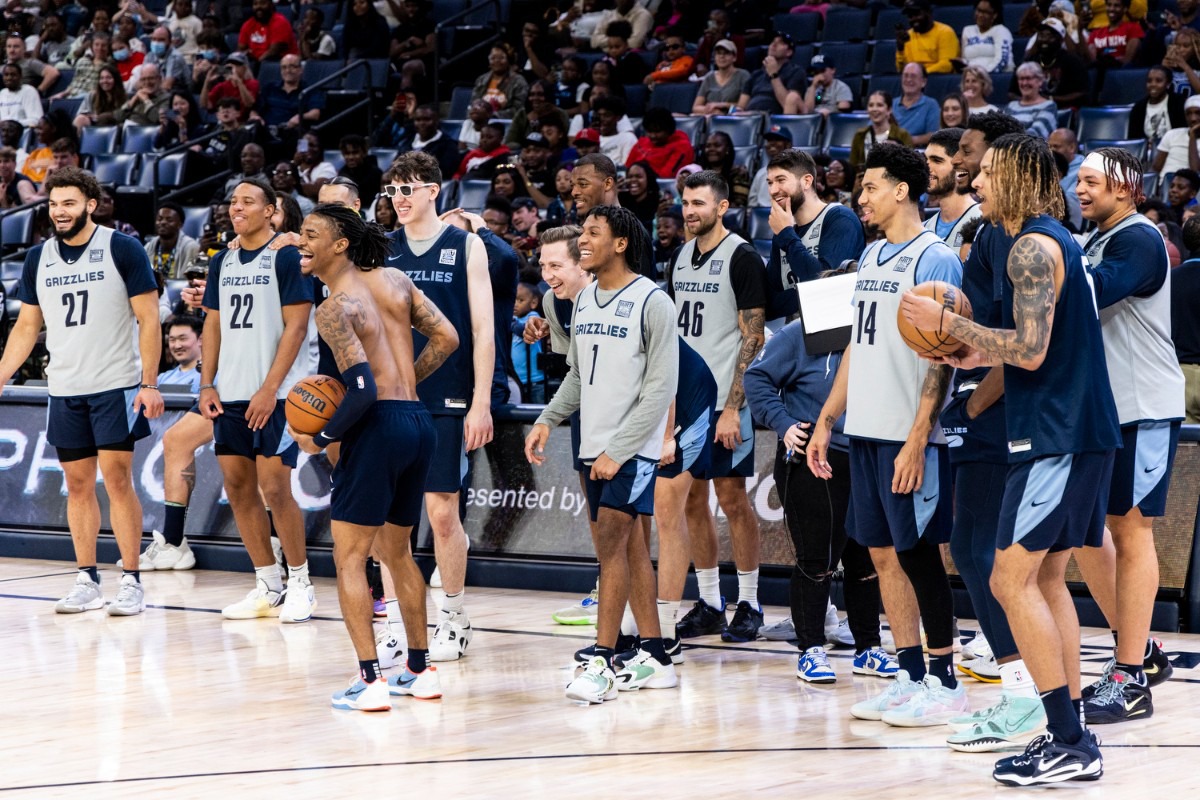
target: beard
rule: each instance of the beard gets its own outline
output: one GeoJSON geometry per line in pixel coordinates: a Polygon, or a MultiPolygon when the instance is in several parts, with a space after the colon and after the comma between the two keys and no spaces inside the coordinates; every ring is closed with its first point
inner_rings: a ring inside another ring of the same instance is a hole
{"type": "Polygon", "coordinates": [[[74,218],[69,228],[65,231],[60,231],[55,227],[55,236],[61,243],[73,238],[81,232],[87,224],[89,215],[85,212],[74,218]]]}
{"type": "Polygon", "coordinates": [[[713,217],[708,219],[702,218],[698,221],[698,228],[692,233],[696,237],[701,237],[713,230],[719,219],[719,216],[715,215],[713,217]]]}
{"type": "Polygon", "coordinates": [[[932,198],[942,198],[954,194],[957,188],[957,180],[955,174],[953,173],[938,180],[937,184],[929,188],[927,192],[928,196],[932,198]]]}
{"type": "Polygon", "coordinates": [[[791,201],[790,206],[792,214],[795,215],[799,213],[805,202],[805,194],[801,191],[791,196],[791,201]]]}

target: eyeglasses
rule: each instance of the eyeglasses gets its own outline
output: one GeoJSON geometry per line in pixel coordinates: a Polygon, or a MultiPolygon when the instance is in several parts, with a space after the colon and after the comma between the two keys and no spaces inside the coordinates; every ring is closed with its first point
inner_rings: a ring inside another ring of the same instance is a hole
{"type": "Polygon", "coordinates": [[[420,183],[418,184],[400,184],[398,185],[390,184],[383,187],[383,192],[387,197],[393,198],[398,195],[405,197],[411,197],[417,189],[432,187],[436,184],[430,183],[420,183]]]}

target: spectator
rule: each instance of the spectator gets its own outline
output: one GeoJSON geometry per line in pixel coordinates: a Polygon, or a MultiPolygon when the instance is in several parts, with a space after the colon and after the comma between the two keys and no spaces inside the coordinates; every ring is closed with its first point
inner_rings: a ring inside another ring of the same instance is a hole
{"type": "Polygon", "coordinates": [[[901,71],[906,64],[915,63],[923,67],[926,73],[943,74],[954,71],[954,61],[959,58],[960,53],[958,35],[947,25],[933,20],[931,3],[927,0],[906,0],[902,9],[908,24],[898,23],[896,33],[896,68],[901,71]]]}
{"type": "Polygon", "coordinates": [[[853,95],[848,85],[836,78],[836,65],[831,56],[817,54],[811,59],[808,70],[810,82],[802,96],[799,92],[789,91],[784,104],[784,114],[804,114],[819,113],[826,117],[831,113],[848,111],[852,108],[853,95]]]}
{"type": "Polygon", "coordinates": [[[124,35],[117,33],[112,38],[112,55],[127,91],[133,90],[133,71],[144,62],[145,54],[132,49],[130,42],[124,35]]]}
{"type": "Polygon", "coordinates": [[[1158,144],[1170,129],[1186,126],[1184,111],[1184,97],[1173,90],[1171,70],[1161,65],[1148,68],[1146,79],[1146,96],[1135,103],[1131,111],[1127,139],[1146,138],[1150,152],[1156,151],[1158,144]]]}
{"type": "Polygon", "coordinates": [[[302,225],[304,217],[297,202],[294,198],[286,195],[278,198],[278,205],[274,214],[271,219],[271,226],[274,231],[280,233],[289,233],[298,234],[302,225]]]}
{"type": "Polygon", "coordinates": [[[508,241],[512,238],[513,231],[511,227],[512,207],[508,200],[491,194],[485,201],[484,209],[481,215],[488,229],[494,234],[508,241]]]}
{"type": "Polygon", "coordinates": [[[538,207],[531,197],[524,196],[511,199],[512,211],[511,225],[516,234],[511,243],[516,250],[526,256],[531,255],[538,245],[538,228],[539,222],[538,207]]]}
{"type": "Polygon", "coordinates": [[[1096,66],[1105,69],[1114,69],[1129,66],[1136,56],[1142,39],[1145,35],[1141,24],[1130,19],[1129,13],[1130,7],[1129,0],[1107,0],[1106,6],[1110,11],[1105,22],[1093,26],[1088,35],[1088,48],[1091,60],[1096,66]]]}
{"type": "MultiPolygon", "coordinates": [[[[1108,0],[1077,0],[1080,15],[1088,29],[1092,30],[1109,26],[1110,14],[1110,8],[1108,0]]],[[[1146,18],[1149,4],[1146,0],[1133,0],[1125,5],[1130,19],[1139,22],[1146,18]]],[[[1176,3],[1181,10],[1189,4],[1188,0],[1176,3]]]]}
{"type": "Polygon", "coordinates": [[[21,171],[38,184],[44,181],[47,173],[53,167],[55,162],[52,145],[62,138],[74,138],[75,131],[65,111],[53,110],[42,117],[37,124],[39,146],[29,154],[21,171]]]}
{"type": "Polygon", "coordinates": [[[9,63],[3,66],[0,76],[4,88],[0,90],[0,120],[13,120],[25,127],[35,126],[42,117],[42,101],[36,89],[23,83],[21,79],[21,69],[17,64],[9,63]]]}
{"type": "Polygon", "coordinates": [[[197,102],[186,89],[178,88],[170,93],[170,109],[160,115],[160,131],[155,135],[154,146],[156,150],[165,150],[180,144],[184,144],[202,135],[205,127],[201,119],[197,102]]]}
{"type": "Polygon", "coordinates": [[[794,52],[794,43],[788,34],[778,34],[771,40],[761,68],[752,72],[750,80],[738,101],[736,112],[763,112],[769,114],[781,114],[789,91],[803,92],[805,88],[804,66],[791,62],[794,52]]]}
{"type": "Polygon", "coordinates": [[[1158,143],[1153,162],[1153,170],[1160,175],[1176,173],[1180,170],[1200,167],[1200,151],[1198,151],[1197,138],[1200,133],[1200,95],[1193,95],[1184,102],[1185,126],[1170,129],[1158,143]]]}
{"type": "Polygon", "coordinates": [[[68,35],[62,17],[57,14],[51,14],[45,18],[41,32],[30,52],[31,58],[50,65],[56,65],[66,61],[69,57],[74,44],[74,38],[68,35]]]}
{"type": "Polygon", "coordinates": [[[517,110],[524,107],[528,90],[528,84],[522,76],[514,71],[515,50],[505,42],[492,47],[489,54],[489,71],[478,77],[475,82],[472,93],[472,100],[485,100],[491,105],[493,116],[507,119],[511,119],[517,110]]]}
{"type": "Polygon", "coordinates": [[[115,70],[111,60],[111,40],[107,31],[95,34],[92,44],[90,58],[86,53],[76,60],[74,76],[66,89],[51,96],[51,100],[69,97],[87,97],[96,89],[100,68],[108,66],[115,70]]]}
{"type": "Polygon", "coordinates": [[[89,126],[106,126],[120,124],[125,115],[123,109],[128,99],[117,68],[109,63],[100,68],[97,79],[97,88],[85,97],[79,108],[79,112],[74,121],[75,127],[79,130],[89,126]]]}
{"type": "Polygon", "coordinates": [[[139,23],[132,15],[124,14],[119,10],[113,15],[113,23],[115,28],[114,35],[123,37],[128,43],[132,53],[139,54],[144,57],[147,53],[147,49],[141,38],[143,32],[139,23]]]}
{"type": "Polygon", "coordinates": [[[373,220],[389,232],[396,230],[399,226],[395,210],[390,198],[385,195],[380,195],[376,200],[372,210],[373,220]]]}
{"type": "Polygon", "coordinates": [[[656,273],[656,279],[662,279],[666,274],[676,251],[684,243],[683,230],[684,223],[682,213],[678,208],[668,207],[659,211],[657,217],[657,234],[654,238],[654,258],[656,273]]]}
{"type": "Polygon", "coordinates": [[[648,108],[642,124],[646,134],[637,140],[624,163],[628,165],[644,160],[648,162],[657,174],[667,176],[674,175],[680,167],[695,161],[695,150],[687,134],[677,129],[674,117],[667,109],[657,107],[648,108]]]}
{"type": "Polygon", "coordinates": [[[566,127],[562,127],[561,122],[553,117],[543,121],[540,131],[545,138],[550,152],[549,163],[559,164],[568,161],[573,161],[577,156],[576,151],[570,146],[566,127]]]}
{"type": "Polygon", "coordinates": [[[200,360],[202,355],[203,320],[195,316],[183,314],[173,317],[169,315],[163,321],[167,335],[167,348],[175,366],[158,374],[156,383],[160,386],[168,385],[186,386],[190,392],[197,393],[201,384],[200,360]]]}
{"type": "Polygon", "coordinates": [[[513,311],[511,345],[511,358],[515,374],[521,386],[522,403],[545,403],[545,388],[544,375],[538,364],[541,348],[540,340],[528,345],[524,342],[523,333],[526,322],[532,317],[538,316],[541,299],[541,294],[535,285],[522,281],[517,285],[517,297],[513,311]]]}
{"type": "MultiPolygon", "coordinates": [[[[607,82],[611,86],[622,86],[642,83],[649,70],[644,60],[637,54],[633,52],[631,41],[632,29],[628,21],[618,20],[606,26],[603,48],[606,54],[605,60],[612,68],[607,82]]],[[[593,71],[593,87],[597,83],[593,71]]]]}
{"type": "Polygon", "coordinates": [[[576,152],[575,162],[586,156],[600,152],[600,144],[601,138],[599,132],[593,128],[585,128],[576,135],[573,141],[573,148],[576,152]]]}
{"type": "Polygon", "coordinates": [[[907,131],[912,138],[912,145],[922,148],[937,129],[940,116],[940,107],[936,101],[924,94],[924,90],[927,84],[927,74],[922,64],[911,62],[904,66],[901,76],[902,95],[894,100],[892,106],[892,113],[897,125],[907,131]]]}
{"type": "Polygon", "coordinates": [[[856,184],[856,177],[854,169],[850,162],[844,159],[832,159],[824,169],[822,187],[819,196],[825,203],[837,203],[849,207],[853,207],[852,187],[856,184]]]}
{"type": "Polygon", "coordinates": [[[965,128],[970,112],[965,98],[959,92],[952,92],[943,97],[940,108],[940,128],[950,128],[954,127],[965,128]]]}
{"type": "Polygon", "coordinates": [[[1182,237],[1188,259],[1171,273],[1171,331],[1177,357],[1185,377],[1185,423],[1190,424],[1200,423],[1200,217],[1193,217],[1183,224],[1182,237]]]}
{"type": "Polygon", "coordinates": [[[180,205],[171,201],[160,203],[155,219],[155,235],[146,240],[145,249],[154,271],[165,279],[181,279],[185,277],[185,272],[195,261],[199,252],[199,242],[181,231],[186,216],[184,210],[180,205]]]}
{"type": "MultiPolygon", "coordinates": [[[[211,68],[206,75],[200,97],[201,104],[210,111],[214,111],[222,99],[231,98],[238,100],[240,117],[244,121],[255,106],[259,91],[259,82],[252,76],[246,54],[238,52],[228,55],[224,60],[223,69],[211,68]]],[[[256,0],[256,4],[265,1],[256,0]]]]}
{"type": "Polygon", "coordinates": [[[565,112],[569,117],[586,110],[586,104],[584,99],[586,91],[589,87],[583,80],[586,69],[586,62],[576,56],[569,56],[563,60],[559,74],[559,78],[554,89],[554,104],[565,112]]]}
{"type": "Polygon", "coordinates": [[[46,95],[60,77],[60,72],[56,68],[36,59],[27,57],[25,41],[19,34],[9,33],[5,43],[6,62],[18,67],[21,73],[22,82],[34,87],[40,96],[46,95]]]}
{"type": "Polygon", "coordinates": [[[551,150],[545,137],[539,132],[532,132],[525,139],[518,158],[515,163],[515,167],[526,186],[529,195],[536,203],[539,208],[547,207],[555,190],[553,184],[557,161],[551,162],[551,150]]]}
{"type": "Polygon", "coordinates": [[[272,186],[278,194],[289,195],[296,200],[303,214],[307,215],[315,206],[314,202],[300,193],[299,188],[301,180],[298,169],[292,161],[279,161],[269,171],[272,186]]]}
{"type": "Polygon", "coordinates": [[[257,62],[274,60],[278,60],[285,55],[299,55],[299,50],[294,33],[286,17],[276,11],[273,0],[252,0],[252,15],[241,27],[238,39],[238,47],[241,52],[247,54],[257,62]]]}
{"type": "Polygon", "coordinates": [[[464,121],[457,137],[460,150],[464,152],[478,146],[483,128],[492,118],[493,110],[491,104],[487,100],[479,99],[471,102],[468,108],[468,117],[464,121]]]}
{"type": "Polygon", "coordinates": [[[241,171],[234,174],[227,179],[223,187],[214,198],[215,202],[229,197],[238,184],[252,178],[264,179],[269,177],[264,174],[266,159],[265,151],[260,145],[248,141],[241,150],[239,161],[241,171]]]}
{"type": "Polygon", "coordinates": [[[738,100],[749,83],[751,77],[749,72],[736,66],[739,51],[735,42],[729,39],[721,39],[711,48],[714,70],[706,72],[700,82],[692,110],[692,114],[729,114],[736,110],[738,100]]]}
{"type": "Polygon", "coordinates": [[[190,64],[199,51],[198,37],[204,24],[195,13],[192,0],[173,0],[170,11],[162,21],[172,33],[172,45],[190,64]]]}
{"type": "Polygon", "coordinates": [[[462,158],[459,143],[444,133],[440,127],[440,116],[435,105],[430,104],[417,106],[412,116],[411,132],[395,146],[401,151],[417,150],[427,152],[437,159],[443,175],[448,176],[454,174],[462,158]]]}
{"type": "Polygon", "coordinates": [[[960,83],[961,96],[966,100],[968,114],[976,114],[999,110],[989,100],[992,94],[994,87],[991,75],[978,66],[966,66],[963,71],[960,83]]]}
{"type": "Polygon", "coordinates": [[[563,110],[553,105],[552,101],[555,95],[555,88],[552,82],[545,80],[537,80],[529,88],[527,98],[526,107],[517,111],[514,115],[512,124],[508,128],[505,141],[510,147],[518,144],[524,140],[527,134],[540,131],[543,120],[556,117],[565,128],[569,123],[569,118],[563,110]]]}
{"type": "Polygon", "coordinates": [[[132,224],[115,218],[114,211],[114,199],[111,187],[107,185],[101,185],[101,195],[95,211],[92,215],[93,221],[98,225],[109,228],[133,237],[140,243],[143,241],[141,234],[132,224]]]}
{"type": "Polygon", "coordinates": [[[687,54],[682,36],[677,32],[669,32],[666,37],[660,50],[660,60],[655,69],[648,74],[644,80],[645,84],[652,87],[661,83],[676,83],[687,82],[694,68],[695,62],[694,58],[687,54]]]}
{"type": "Polygon", "coordinates": [[[750,177],[746,168],[735,163],[736,154],[731,138],[724,131],[718,131],[709,134],[697,163],[702,169],[716,171],[724,178],[730,189],[729,202],[731,207],[739,208],[747,206],[750,182],[750,177]]]}
{"type": "MultiPolygon", "coordinates": [[[[1041,69],[1046,78],[1045,91],[1059,108],[1076,107],[1084,102],[1088,88],[1088,75],[1086,65],[1078,58],[1065,50],[1063,44],[1066,34],[1064,23],[1055,18],[1049,18],[1041,24],[1033,47],[1029,52],[1024,63],[1036,63],[1041,69]]],[[[1010,93],[1020,95],[1018,76],[1014,75],[1010,84],[1010,93]]]]}
{"type": "Polygon", "coordinates": [[[322,61],[335,59],[338,55],[336,42],[325,28],[325,16],[323,10],[315,6],[309,6],[304,12],[299,31],[298,39],[299,57],[305,61],[312,60],[322,61]]]}
{"type": "Polygon", "coordinates": [[[606,48],[606,39],[611,39],[612,35],[608,30],[608,26],[617,21],[626,22],[630,27],[630,32],[626,37],[629,47],[636,49],[642,48],[646,43],[654,21],[651,13],[633,0],[616,0],[616,7],[602,13],[590,41],[592,50],[600,50],[606,48]]]}
{"type": "Polygon", "coordinates": [[[137,92],[121,106],[123,121],[136,125],[157,125],[160,121],[160,116],[170,101],[170,94],[163,89],[161,74],[156,64],[143,64],[137,82],[137,92]]]}
{"type": "Polygon", "coordinates": [[[338,171],[338,175],[352,179],[358,186],[362,197],[374,197],[379,194],[382,181],[382,172],[375,157],[369,153],[369,147],[366,138],[358,134],[347,134],[340,139],[339,146],[343,160],[343,167],[338,171]]]}
{"type": "Polygon", "coordinates": [[[337,177],[337,171],[332,164],[324,159],[324,152],[318,135],[310,130],[299,139],[293,161],[297,166],[301,178],[300,191],[312,200],[316,200],[320,187],[337,177]]]}
{"type": "Polygon", "coordinates": [[[88,9],[76,0],[52,0],[47,10],[51,10],[64,22],[66,33],[73,37],[78,36],[87,19],[88,9]]]}
{"type": "Polygon", "coordinates": [[[1182,218],[1184,210],[1189,207],[1195,205],[1197,192],[1200,191],[1200,174],[1189,168],[1184,168],[1175,172],[1168,189],[1167,198],[1167,204],[1177,223],[1182,218]]]}
{"type": "Polygon", "coordinates": [[[1051,150],[1059,154],[1067,160],[1068,166],[1065,175],[1060,182],[1064,192],[1069,196],[1075,195],[1078,178],[1078,171],[1083,162],[1084,158],[1079,151],[1077,136],[1074,131],[1068,128],[1057,128],[1048,136],[1048,143],[1051,150]]]}
{"type": "Polygon", "coordinates": [[[490,195],[503,198],[511,204],[518,198],[525,198],[529,197],[527,186],[524,179],[513,165],[507,163],[497,167],[491,180],[490,195]]]}
{"type": "Polygon", "coordinates": [[[157,65],[161,74],[162,88],[168,92],[176,86],[187,87],[189,78],[189,68],[182,54],[171,47],[172,36],[170,30],[165,26],[158,26],[151,35],[150,52],[146,57],[144,63],[157,65]]]}
{"type": "Polygon", "coordinates": [[[468,151],[463,157],[453,177],[458,180],[467,179],[480,179],[491,180],[500,164],[504,163],[511,153],[508,147],[503,144],[504,126],[497,122],[488,122],[480,132],[480,141],[477,147],[468,151]]]}
{"type": "Polygon", "coordinates": [[[321,92],[311,92],[307,96],[303,95],[305,87],[302,81],[302,65],[298,55],[286,55],[280,61],[280,80],[261,84],[257,91],[257,98],[254,109],[249,116],[251,121],[261,122],[271,130],[275,138],[283,142],[290,148],[298,137],[301,129],[305,126],[317,123],[321,118],[325,95],[321,92]]]}
{"type": "Polygon", "coordinates": [[[956,68],[960,70],[966,66],[978,67],[986,73],[999,72],[1011,72],[1014,68],[1013,35],[1002,23],[1003,9],[1000,0],[976,0],[974,7],[974,24],[965,26],[961,35],[961,57],[954,60],[956,68]]]}
{"type": "Polygon", "coordinates": [[[746,36],[732,31],[729,13],[722,8],[714,8],[709,12],[708,21],[695,55],[697,76],[705,77],[708,73],[710,63],[715,63],[715,52],[719,42],[725,41],[727,50],[734,54],[734,68],[744,68],[744,56],[746,45],[746,36]]]}
{"type": "Polygon", "coordinates": [[[1047,99],[1041,95],[1045,77],[1040,66],[1034,62],[1025,62],[1016,69],[1016,78],[1020,92],[1020,98],[1009,103],[1006,108],[1007,112],[1023,124],[1031,135],[1045,139],[1057,126],[1057,106],[1053,100],[1047,99]]]}
{"type": "Polygon", "coordinates": [[[21,170],[28,154],[21,147],[21,140],[26,128],[14,120],[0,121],[0,146],[10,147],[16,152],[17,171],[21,170]]]}
{"type": "Polygon", "coordinates": [[[771,200],[769,188],[767,184],[767,163],[775,156],[793,146],[793,137],[788,127],[777,125],[770,125],[763,135],[763,143],[766,157],[762,160],[762,165],[751,181],[748,202],[748,206],[756,208],[765,208],[771,206],[771,200]]]}
{"type": "Polygon", "coordinates": [[[620,206],[631,210],[644,225],[649,235],[653,235],[654,221],[657,215],[661,198],[658,183],[659,175],[648,160],[640,160],[628,165],[624,179],[618,183],[618,197],[620,206]]]}
{"type": "Polygon", "coordinates": [[[92,17],[88,27],[77,36],[75,46],[72,52],[72,59],[77,62],[81,57],[85,56],[96,35],[102,33],[106,36],[111,36],[111,20],[109,12],[105,7],[101,6],[92,11],[92,17]]]}
{"type": "Polygon", "coordinates": [[[343,36],[349,61],[360,59],[384,59],[389,57],[390,45],[390,30],[388,24],[369,0],[352,0],[345,22],[343,36]]]}
{"type": "Polygon", "coordinates": [[[912,137],[893,117],[891,111],[895,106],[890,95],[884,91],[880,90],[871,93],[867,100],[868,125],[858,130],[853,137],[849,162],[855,175],[861,175],[867,156],[874,145],[886,141],[893,141],[911,147],[913,143],[912,137]]]}
{"type": "Polygon", "coordinates": [[[210,258],[226,248],[228,243],[235,237],[230,216],[230,202],[222,202],[211,205],[210,221],[205,227],[200,238],[200,251],[210,258]]]}
{"type": "Polygon", "coordinates": [[[403,0],[397,15],[398,23],[392,30],[392,41],[390,47],[390,54],[393,70],[401,73],[401,88],[408,88],[425,76],[432,74],[435,51],[435,23],[430,17],[430,4],[422,0],[403,0]]]}
{"type": "Polygon", "coordinates": [[[69,167],[79,168],[81,166],[78,140],[72,137],[64,136],[54,141],[51,146],[52,164],[46,169],[46,180],[56,171],[69,167]]]}
{"type": "Polygon", "coordinates": [[[189,149],[203,156],[205,163],[195,170],[189,165],[189,172],[197,172],[191,177],[197,180],[204,176],[211,175],[213,171],[236,170],[240,164],[241,149],[252,139],[252,132],[241,123],[240,114],[240,103],[236,98],[226,97],[218,103],[216,115],[217,127],[215,136],[205,141],[203,145],[195,144],[189,149]]]}
{"type": "Polygon", "coordinates": [[[599,26],[605,13],[603,0],[574,0],[551,26],[550,32],[554,37],[579,49],[591,49],[591,38],[597,31],[603,32],[604,28],[599,26]]]}
{"type": "Polygon", "coordinates": [[[1176,33],[1174,41],[1169,45],[1162,60],[1162,65],[1172,70],[1172,78],[1175,90],[1184,95],[1200,92],[1200,33],[1189,27],[1183,27],[1176,33]]]}
{"type": "Polygon", "coordinates": [[[546,219],[547,227],[565,224],[569,214],[573,207],[571,166],[566,165],[560,165],[555,174],[554,195],[546,209],[546,219]]]}
{"type": "Polygon", "coordinates": [[[0,146],[0,208],[11,208],[27,204],[40,198],[37,185],[27,176],[17,171],[17,154],[14,148],[7,146],[0,146]]]}
{"type": "Polygon", "coordinates": [[[219,73],[221,64],[228,54],[224,37],[219,33],[210,33],[206,31],[201,33],[198,41],[200,49],[193,61],[190,85],[192,92],[196,95],[200,94],[210,73],[219,73]]]}
{"type": "Polygon", "coordinates": [[[550,78],[552,73],[551,67],[556,57],[554,46],[536,22],[526,20],[522,29],[522,49],[525,59],[522,69],[522,74],[529,83],[550,78]]]}
{"type": "Polygon", "coordinates": [[[416,111],[415,100],[408,92],[397,92],[387,114],[383,117],[371,138],[375,146],[380,147],[398,148],[403,141],[413,135],[412,114],[416,111]]]}
{"type": "Polygon", "coordinates": [[[618,122],[626,113],[625,101],[618,97],[603,97],[592,104],[592,114],[600,135],[600,151],[618,164],[625,164],[633,147],[637,144],[639,138],[631,131],[618,129],[618,122]]]}

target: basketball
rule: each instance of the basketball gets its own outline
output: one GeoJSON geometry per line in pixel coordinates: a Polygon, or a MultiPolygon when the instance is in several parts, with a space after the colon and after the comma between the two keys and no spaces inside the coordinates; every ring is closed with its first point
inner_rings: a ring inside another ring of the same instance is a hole
{"type": "Polygon", "coordinates": [[[314,435],[320,432],[337,409],[346,391],[344,385],[337,379],[323,375],[311,375],[297,382],[288,393],[286,405],[286,417],[289,425],[297,432],[307,435],[314,435]]]}
{"type": "MultiPolygon", "coordinates": [[[[910,324],[904,317],[902,312],[897,313],[897,325],[901,336],[907,345],[922,357],[936,357],[950,355],[960,349],[962,343],[941,331],[922,331],[910,324]]],[[[969,302],[961,289],[941,281],[928,281],[913,287],[912,292],[933,299],[950,311],[961,316],[972,319],[972,310],[969,302]]]]}

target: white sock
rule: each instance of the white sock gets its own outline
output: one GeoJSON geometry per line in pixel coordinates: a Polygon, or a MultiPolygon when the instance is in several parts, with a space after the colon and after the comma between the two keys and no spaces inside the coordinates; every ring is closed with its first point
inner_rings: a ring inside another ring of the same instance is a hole
{"type": "Polygon", "coordinates": [[[307,561],[298,566],[288,566],[288,576],[289,582],[299,579],[306,583],[310,583],[307,561]]]}
{"type": "Polygon", "coordinates": [[[719,567],[708,569],[695,569],[700,597],[706,604],[717,610],[721,610],[721,602],[719,578],[719,567]]]}
{"type": "Polygon", "coordinates": [[[759,571],[758,568],[747,572],[737,571],[738,591],[739,591],[738,602],[748,602],[753,609],[758,610],[760,609],[757,596],[759,571]]]}
{"type": "Polygon", "coordinates": [[[657,602],[657,613],[660,625],[661,635],[664,639],[672,639],[676,638],[675,631],[680,602],[678,601],[665,600],[659,599],[657,602]]]}
{"type": "Polygon", "coordinates": [[[625,606],[620,627],[620,634],[625,635],[639,636],[639,632],[629,604],[627,603],[625,606]]]}
{"type": "Polygon", "coordinates": [[[259,567],[255,568],[256,580],[262,580],[270,591],[279,592],[283,591],[283,584],[281,572],[277,564],[272,564],[265,567],[259,567]]]}
{"type": "Polygon", "coordinates": [[[465,589],[455,594],[445,594],[443,603],[442,610],[446,612],[461,612],[463,608],[465,589]]]}
{"type": "Polygon", "coordinates": [[[1023,660],[1019,659],[1008,663],[998,665],[1001,679],[1002,690],[1011,695],[1032,698],[1038,697],[1037,688],[1023,660]]]}
{"type": "Polygon", "coordinates": [[[403,629],[403,620],[398,603],[398,599],[385,599],[385,604],[387,624],[394,632],[403,629]]]}

